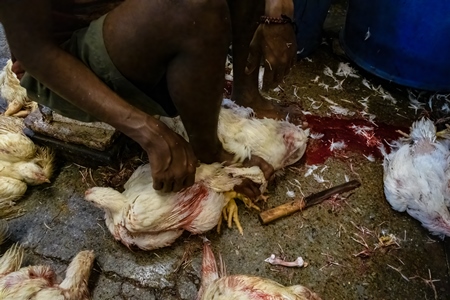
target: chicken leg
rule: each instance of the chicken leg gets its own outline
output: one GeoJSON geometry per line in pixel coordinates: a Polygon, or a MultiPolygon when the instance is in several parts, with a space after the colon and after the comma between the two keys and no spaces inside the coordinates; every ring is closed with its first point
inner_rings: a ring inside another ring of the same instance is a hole
{"type": "Polygon", "coordinates": [[[259,211],[261,209],[253,203],[251,199],[242,194],[238,193],[234,191],[224,192],[226,204],[222,211],[222,214],[218,222],[217,228],[217,232],[220,233],[220,229],[223,221],[227,221],[228,228],[232,228],[233,221],[241,235],[243,235],[243,229],[240,223],[238,215],[238,209],[237,205],[235,201],[236,199],[241,200],[245,204],[247,208],[253,208],[259,211]]]}

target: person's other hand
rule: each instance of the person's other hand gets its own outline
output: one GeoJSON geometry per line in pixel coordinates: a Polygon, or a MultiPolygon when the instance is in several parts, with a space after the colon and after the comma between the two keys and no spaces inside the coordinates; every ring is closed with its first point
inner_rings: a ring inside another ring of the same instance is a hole
{"type": "MultiPolygon", "coordinates": [[[[236,185],[234,188],[235,191],[244,195],[253,200],[258,198],[261,194],[259,187],[260,187],[260,184],[255,183],[249,179],[244,179],[240,185],[236,185]]],[[[246,167],[258,166],[262,171],[266,180],[269,181],[274,173],[274,167],[268,163],[260,157],[253,154],[251,158],[244,161],[243,166],[246,167]]]]}
{"type": "Polygon", "coordinates": [[[275,87],[282,82],[283,78],[287,75],[294,64],[296,59],[297,48],[294,27],[290,24],[263,24],[259,25],[250,44],[250,49],[247,61],[247,65],[245,70],[246,74],[250,74],[256,70],[259,70],[259,66],[262,58],[264,61],[265,70],[264,68],[263,89],[265,90],[275,87]]]}
{"type": "Polygon", "coordinates": [[[18,79],[21,80],[25,73],[25,70],[20,62],[16,60],[16,61],[13,62],[11,69],[13,73],[15,73],[18,79]]]}

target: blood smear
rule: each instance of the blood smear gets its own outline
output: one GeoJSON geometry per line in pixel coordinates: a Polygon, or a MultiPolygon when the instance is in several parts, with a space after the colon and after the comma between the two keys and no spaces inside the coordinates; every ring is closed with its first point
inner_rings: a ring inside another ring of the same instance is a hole
{"type": "Polygon", "coordinates": [[[319,139],[310,139],[304,158],[307,165],[323,164],[330,156],[346,158],[345,152],[356,152],[361,153],[367,156],[371,155],[375,158],[383,158],[379,148],[380,144],[384,145],[388,153],[390,148],[388,143],[399,138],[402,135],[395,130],[400,130],[404,132],[409,132],[409,128],[390,125],[383,123],[376,123],[376,125],[364,119],[342,119],[330,117],[322,117],[310,115],[305,115],[306,119],[309,125],[311,133],[321,134],[325,135],[319,139]],[[335,143],[343,141],[346,145],[345,149],[331,151],[330,146],[333,141],[335,143]]]}

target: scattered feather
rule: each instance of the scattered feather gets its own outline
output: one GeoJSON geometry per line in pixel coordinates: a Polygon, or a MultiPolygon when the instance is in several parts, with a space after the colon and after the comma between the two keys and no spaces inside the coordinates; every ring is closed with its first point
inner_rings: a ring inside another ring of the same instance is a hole
{"type": "Polygon", "coordinates": [[[320,78],[321,77],[317,75],[313,80],[310,80],[314,83],[318,83],[320,78]]]}
{"type": "Polygon", "coordinates": [[[321,88],[322,86],[327,92],[329,89],[329,85],[324,83],[325,82],[322,82],[318,84],[321,88]]]}
{"type": "Polygon", "coordinates": [[[326,66],[325,67],[324,71],[323,69],[323,74],[334,79],[335,81],[336,79],[334,75],[333,72],[330,67],[326,66]]]}
{"type": "Polygon", "coordinates": [[[304,175],[304,177],[307,177],[311,175],[318,167],[317,165],[310,165],[306,167],[308,167],[308,168],[304,175]]]}
{"type": "Polygon", "coordinates": [[[368,156],[364,155],[363,155],[365,158],[371,162],[374,162],[375,161],[375,157],[371,154],[367,155],[368,156]]]}
{"type": "Polygon", "coordinates": [[[338,71],[337,69],[336,75],[340,76],[349,77],[359,78],[360,76],[358,75],[356,70],[349,65],[349,63],[346,63],[340,62],[338,66],[338,71]]]}
{"type": "Polygon", "coordinates": [[[286,196],[290,198],[295,198],[295,196],[296,196],[294,191],[289,190],[286,192],[286,196]]]}
{"type": "Polygon", "coordinates": [[[322,95],[318,95],[327,102],[333,105],[338,105],[338,104],[327,97],[322,95]]]}
{"type": "Polygon", "coordinates": [[[335,141],[332,139],[329,147],[330,151],[341,150],[347,147],[347,146],[344,141],[333,142],[335,141]]]}
{"type": "Polygon", "coordinates": [[[370,27],[368,27],[368,29],[365,35],[364,41],[365,41],[370,38],[371,34],[370,31],[370,27]]]}
{"type": "Polygon", "coordinates": [[[317,174],[313,174],[314,179],[319,183],[323,183],[328,182],[330,181],[326,180],[321,176],[317,174]]]}
{"type": "Polygon", "coordinates": [[[330,109],[334,114],[339,115],[352,116],[356,113],[351,111],[350,110],[337,105],[332,105],[331,104],[330,109]]]}
{"type": "Polygon", "coordinates": [[[315,139],[320,139],[325,135],[322,133],[310,133],[310,138],[315,139]]]}

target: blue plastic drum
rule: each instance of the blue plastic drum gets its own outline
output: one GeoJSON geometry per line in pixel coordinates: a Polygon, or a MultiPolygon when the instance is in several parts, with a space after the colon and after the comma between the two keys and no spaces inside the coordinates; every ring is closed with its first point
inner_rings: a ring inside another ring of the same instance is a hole
{"type": "Polygon", "coordinates": [[[413,88],[441,92],[450,92],[450,0],[349,0],[346,22],[344,28],[341,32],[340,41],[348,57],[365,70],[387,80],[413,88]]]}

